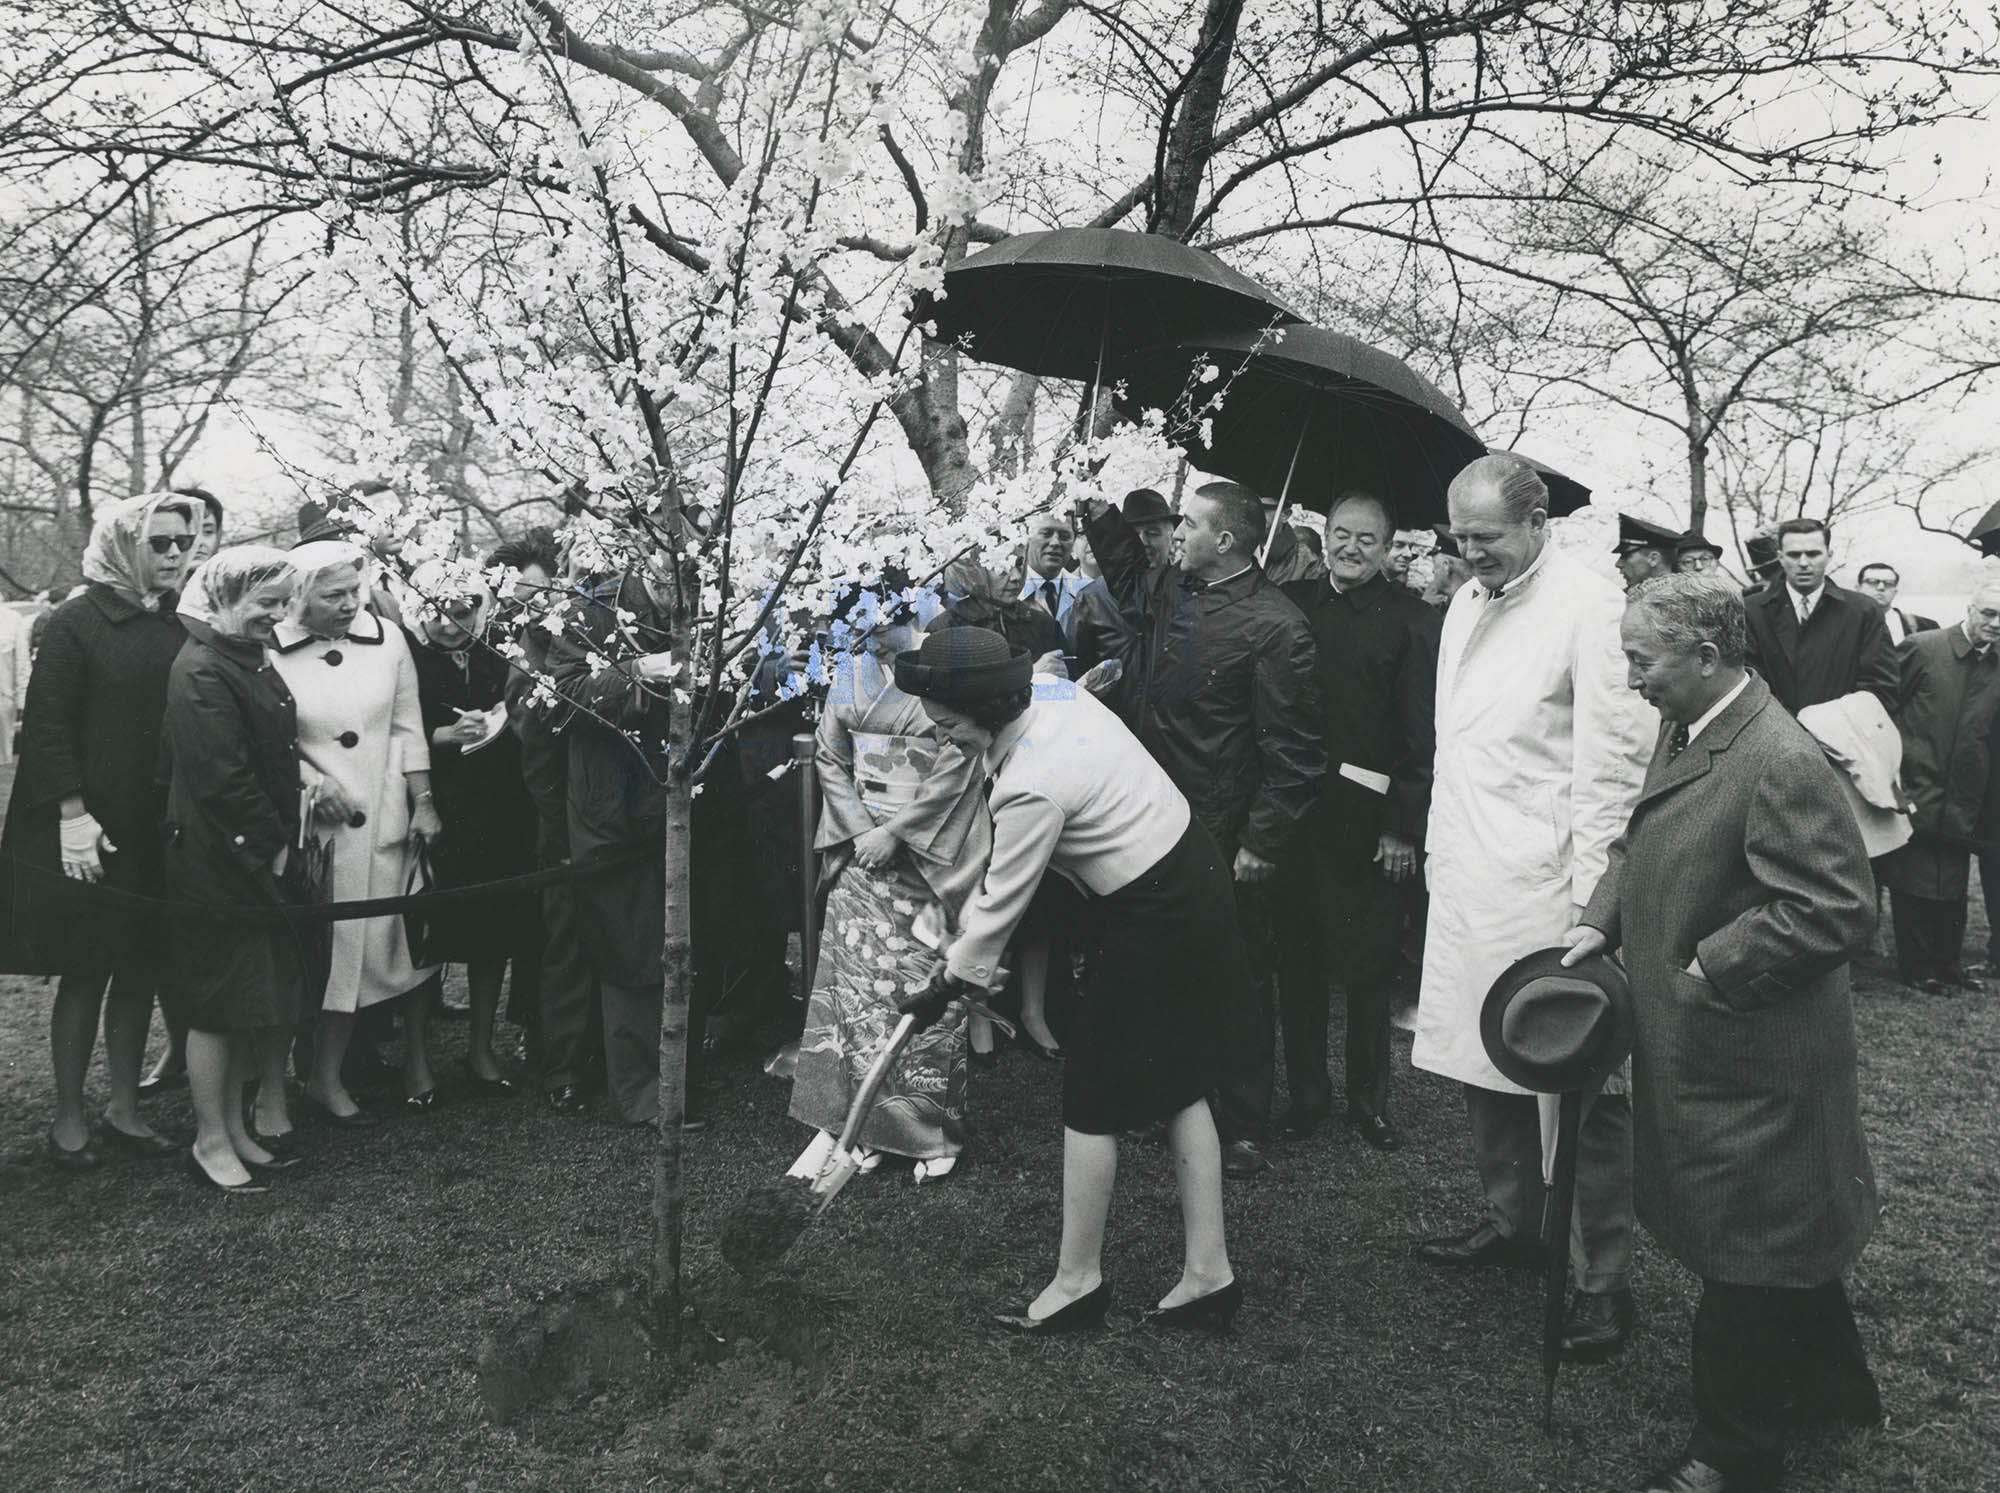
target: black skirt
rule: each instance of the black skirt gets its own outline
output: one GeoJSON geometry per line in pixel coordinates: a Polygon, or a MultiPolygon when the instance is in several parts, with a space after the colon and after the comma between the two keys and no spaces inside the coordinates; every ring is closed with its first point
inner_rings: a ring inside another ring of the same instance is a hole
{"type": "Polygon", "coordinates": [[[1248,1001],[1250,973],[1237,921],[1232,877],[1208,831],[1194,818],[1174,848],[1128,886],[1088,904],[1097,926],[1097,953],[1065,1047],[1064,1124],[1086,1134],[1113,1134],[1171,1117],[1207,1094],[1219,1080],[1223,1013],[1230,1001],[1248,1001]]]}

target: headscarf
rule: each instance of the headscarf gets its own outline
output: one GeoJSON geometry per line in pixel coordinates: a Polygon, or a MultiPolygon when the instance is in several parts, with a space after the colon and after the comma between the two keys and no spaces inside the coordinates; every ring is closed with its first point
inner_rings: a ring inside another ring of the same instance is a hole
{"type": "Polygon", "coordinates": [[[140,554],[152,516],[163,509],[180,515],[194,530],[196,501],[172,492],[153,492],[113,502],[100,508],[81,559],[81,570],[86,581],[104,584],[133,604],[151,609],[163,590],[147,590],[140,581],[141,567],[140,554]]]}
{"type": "Polygon", "coordinates": [[[267,545],[247,544],[222,549],[189,574],[178,608],[180,615],[217,628],[220,615],[241,602],[254,589],[278,578],[297,580],[297,570],[294,555],[267,545]]]}

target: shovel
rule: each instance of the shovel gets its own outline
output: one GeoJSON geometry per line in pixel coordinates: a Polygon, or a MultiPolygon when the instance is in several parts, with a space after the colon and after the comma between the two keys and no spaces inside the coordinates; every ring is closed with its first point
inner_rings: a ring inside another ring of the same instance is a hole
{"type": "MultiPolygon", "coordinates": [[[[732,1207],[721,1232],[720,1249],[726,1262],[747,1278],[754,1279],[774,1266],[860,1169],[862,1158],[854,1147],[883,1083],[915,1033],[915,1016],[906,1014],[901,1017],[868,1067],[833,1149],[814,1177],[804,1181],[789,1177],[753,1189],[732,1207]]],[[[982,1001],[963,992],[957,999],[1013,1036],[1011,1023],[991,1012],[982,1001]]]]}

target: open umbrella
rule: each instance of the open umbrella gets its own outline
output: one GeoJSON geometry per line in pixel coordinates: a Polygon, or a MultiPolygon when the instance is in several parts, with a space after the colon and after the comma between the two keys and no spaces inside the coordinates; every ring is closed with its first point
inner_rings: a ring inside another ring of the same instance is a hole
{"type": "Polygon", "coordinates": [[[1989,508],[1966,536],[1966,541],[1988,556],[2000,554],[2000,502],[1989,508]]]}
{"type": "MultiPolygon", "coordinates": [[[[1542,478],[1550,494],[1549,513],[1553,516],[1565,516],[1589,504],[1592,496],[1591,488],[1525,453],[1512,452],[1528,462],[1542,478]]],[[[1494,448],[1496,453],[1502,448],[1494,448]]]]}
{"type": "Polygon", "coordinates": [[[935,320],[938,338],[964,342],[973,357],[1042,376],[1091,380],[1094,394],[1111,360],[1136,346],[1172,340],[1199,330],[1253,328],[1299,321],[1299,316],[1270,290],[1206,252],[1160,235],[1125,230],[1084,228],[1019,233],[970,256],[945,273],[942,298],[922,298],[914,313],[919,320],[935,320]]]}
{"type": "Polygon", "coordinates": [[[1447,394],[1396,357],[1344,334],[1303,324],[1268,332],[1221,332],[1145,349],[1117,362],[1115,373],[1127,390],[1125,406],[1166,410],[1169,436],[1185,448],[1196,466],[1279,498],[1279,518],[1290,501],[1323,512],[1341,489],[1362,487],[1394,500],[1406,524],[1417,526],[1445,518],[1445,487],[1461,468],[1487,450],[1447,394]],[[1220,375],[1201,381],[1211,365],[1220,375]]]}

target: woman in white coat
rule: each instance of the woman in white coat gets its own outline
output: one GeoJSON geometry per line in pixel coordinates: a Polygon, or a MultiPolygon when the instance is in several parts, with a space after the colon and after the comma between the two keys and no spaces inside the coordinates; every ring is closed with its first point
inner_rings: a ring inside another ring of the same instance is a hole
{"type": "MultiPolygon", "coordinates": [[[[338,902],[399,895],[408,890],[417,845],[441,830],[429,784],[430,750],[422,719],[416,672],[403,633],[362,607],[368,558],[359,545],[328,539],[301,545],[290,553],[302,580],[294,614],[277,629],[274,664],[297,702],[302,783],[312,818],[332,844],[330,900],[338,902]]],[[[359,1009],[419,990],[435,971],[414,965],[400,915],[332,923],[331,952],[306,1097],[323,1115],[346,1128],[373,1123],[341,1083],[341,1068],[359,1009]]],[[[405,1011],[405,1103],[429,1109],[437,1092],[426,1049],[426,991],[405,1011]]]]}

